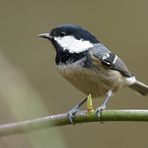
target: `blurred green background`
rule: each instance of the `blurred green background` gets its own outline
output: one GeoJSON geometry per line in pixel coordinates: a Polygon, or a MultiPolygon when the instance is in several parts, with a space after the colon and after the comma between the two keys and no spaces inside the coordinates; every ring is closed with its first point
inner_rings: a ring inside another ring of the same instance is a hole
{"type": "MultiPolygon", "coordinates": [[[[36,34],[46,32],[59,24],[68,23],[72,23],[82,25],[97,36],[106,46],[119,55],[125,62],[133,73],[143,82],[148,83],[148,0],[107,0],[96,0],[90,1],[76,0],[72,1],[68,0],[37,0],[12,0],[0,0],[0,124],[33,118],[50,114],[63,113],[67,111],[85,96],[70,85],[67,81],[63,79],[57,71],[54,62],[55,51],[51,45],[46,41],[38,37],[36,34]]],[[[108,122],[103,124],[97,123],[92,123],[48,129],[32,133],[5,137],[0,139],[0,148],[47,148],[51,147],[58,148],[69,148],[83,147],[88,148],[92,147],[111,148],[132,148],[147,147],[148,143],[147,139],[148,135],[148,124],[135,122],[108,122]]],[[[138,95],[130,89],[126,88],[114,95],[108,105],[108,109],[148,109],[148,97],[143,97],[138,95]]],[[[94,100],[94,105],[97,106],[102,102],[102,99],[94,100]]]]}

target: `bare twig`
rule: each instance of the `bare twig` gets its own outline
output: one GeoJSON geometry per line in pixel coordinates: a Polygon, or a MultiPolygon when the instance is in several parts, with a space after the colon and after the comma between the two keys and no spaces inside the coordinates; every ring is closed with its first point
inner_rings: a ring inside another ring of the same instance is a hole
{"type": "MultiPolygon", "coordinates": [[[[71,124],[67,118],[67,114],[66,113],[64,114],[52,115],[50,116],[42,117],[34,119],[12,123],[0,125],[0,136],[7,136],[16,134],[27,133],[38,130],[52,127],[68,125],[69,124],[71,124]]],[[[76,124],[81,123],[93,122],[100,121],[144,121],[148,122],[148,110],[103,110],[101,114],[100,120],[98,120],[94,112],[90,113],[85,112],[87,111],[82,111],[76,114],[74,120],[76,124]]]]}

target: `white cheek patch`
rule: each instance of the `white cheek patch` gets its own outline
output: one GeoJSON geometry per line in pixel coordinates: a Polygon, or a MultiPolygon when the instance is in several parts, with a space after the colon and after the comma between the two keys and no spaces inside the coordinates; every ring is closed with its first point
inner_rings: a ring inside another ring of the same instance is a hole
{"type": "Polygon", "coordinates": [[[62,47],[63,47],[63,50],[67,50],[65,49],[69,50],[70,53],[77,53],[85,51],[89,48],[93,47],[93,44],[89,41],[79,40],[72,36],[67,36],[63,37],[54,37],[54,40],[57,41],[58,44],[62,47]]]}

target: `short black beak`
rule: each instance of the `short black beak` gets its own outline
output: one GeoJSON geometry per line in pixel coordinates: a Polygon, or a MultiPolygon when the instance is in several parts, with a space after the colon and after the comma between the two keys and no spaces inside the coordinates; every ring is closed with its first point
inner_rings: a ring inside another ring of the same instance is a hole
{"type": "Polygon", "coordinates": [[[38,34],[39,37],[51,40],[52,39],[54,38],[48,34],[50,33],[41,33],[43,34],[38,34]]]}

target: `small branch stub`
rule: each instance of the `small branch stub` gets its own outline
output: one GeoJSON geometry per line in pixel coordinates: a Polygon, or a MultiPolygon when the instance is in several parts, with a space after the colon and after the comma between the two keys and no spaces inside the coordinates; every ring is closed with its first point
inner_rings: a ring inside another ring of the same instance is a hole
{"type": "Polygon", "coordinates": [[[92,103],[92,98],[90,93],[87,98],[87,111],[90,112],[94,112],[93,106],[92,103]]]}

